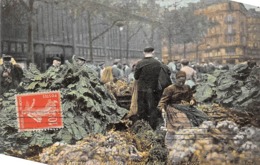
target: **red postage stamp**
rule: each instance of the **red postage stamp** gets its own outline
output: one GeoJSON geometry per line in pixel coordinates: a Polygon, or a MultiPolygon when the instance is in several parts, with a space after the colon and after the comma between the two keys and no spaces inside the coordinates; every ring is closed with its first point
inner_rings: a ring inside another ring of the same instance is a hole
{"type": "Polygon", "coordinates": [[[19,132],[24,131],[43,130],[48,129],[63,128],[63,126],[62,113],[60,92],[58,91],[51,91],[49,92],[30,93],[24,94],[17,94],[16,97],[16,106],[19,132]]]}

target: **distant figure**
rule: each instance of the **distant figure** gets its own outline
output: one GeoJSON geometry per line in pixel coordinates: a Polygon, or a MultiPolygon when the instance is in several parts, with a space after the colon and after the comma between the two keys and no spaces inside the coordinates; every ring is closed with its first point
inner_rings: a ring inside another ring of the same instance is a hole
{"type": "Polygon", "coordinates": [[[129,64],[125,63],[123,65],[124,76],[127,80],[128,78],[128,77],[132,70],[128,65],[129,64]]]}
{"type": "Polygon", "coordinates": [[[229,70],[229,68],[228,64],[222,64],[224,65],[220,65],[219,68],[221,70],[229,70]]]}
{"type": "Polygon", "coordinates": [[[78,56],[77,58],[78,62],[80,60],[82,62],[82,66],[84,64],[98,75],[99,73],[97,72],[100,72],[99,67],[98,69],[98,65],[97,67],[93,62],[94,61],[88,60],[87,61],[84,57],[78,56]]]}
{"type": "MultiPolygon", "coordinates": [[[[11,56],[10,55],[11,59],[10,61],[13,65],[17,64],[15,59],[11,56]]],[[[0,65],[3,65],[4,61],[2,57],[0,60],[0,65]]],[[[3,54],[3,57],[7,58],[9,55],[7,55],[3,54]]]]}
{"type": "Polygon", "coordinates": [[[215,71],[216,67],[211,61],[208,65],[207,73],[211,74],[215,71]]]}
{"type": "Polygon", "coordinates": [[[207,69],[208,67],[207,63],[203,62],[197,66],[198,68],[199,73],[203,73],[203,74],[207,73],[207,69]]]}
{"type": "Polygon", "coordinates": [[[190,86],[190,88],[192,88],[196,85],[197,79],[197,74],[195,70],[191,67],[189,65],[189,61],[185,59],[184,58],[181,62],[183,66],[181,66],[183,67],[179,70],[185,72],[186,74],[186,80],[185,84],[190,86]]]}
{"type": "Polygon", "coordinates": [[[61,58],[57,56],[56,56],[54,57],[53,58],[52,65],[49,67],[45,73],[48,78],[48,79],[52,79],[53,80],[57,78],[57,73],[58,73],[60,72],[62,68],[61,67],[61,58]]]}
{"type": "Polygon", "coordinates": [[[0,81],[1,85],[0,92],[1,95],[11,89],[16,89],[21,81],[23,77],[23,71],[21,67],[17,64],[12,62],[12,58],[14,60],[11,56],[7,55],[2,58],[3,62],[1,66],[0,64],[0,81]]]}
{"type": "Polygon", "coordinates": [[[177,60],[172,61],[170,60],[167,66],[170,68],[171,74],[170,76],[171,78],[172,83],[174,83],[176,78],[175,77],[177,70],[177,65],[176,67],[177,61],[177,60]]]}
{"type": "Polygon", "coordinates": [[[80,66],[82,66],[86,64],[87,62],[87,61],[84,57],[78,56],[77,56],[74,58],[76,63],[80,66]]]}
{"type": "Polygon", "coordinates": [[[112,68],[112,74],[114,79],[118,80],[122,78],[123,76],[123,70],[122,70],[118,67],[119,63],[118,59],[117,61],[116,59],[113,63],[112,68]]]}
{"type": "Polygon", "coordinates": [[[251,69],[256,66],[257,66],[257,65],[256,61],[251,59],[252,60],[248,60],[247,63],[249,68],[251,69]]]}
{"type": "Polygon", "coordinates": [[[106,63],[102,62],[98,64],[98,77],[101,78],[101,76],[105,68],[105,64],[106,63]]]}
{"type": "Polygon", "coordinates": [[[137,95],[138,99],[137,104],[138,104],[137,119],[143,119],[149,122],[149,123],[153,129],[157,129],[156,128],[159,124],[160,113],[157,107],[160,98],[157,92],[159,74],[161,66],[161,63],[153,57],[154,52],[154,48],[150,47],[144,49],[144,58],[140,61],[137,63],[135,71],[134,76],[137,81],[138,90],[137,95]]]}
{"type": "Polygon", "coordinates": [[[53,57],[52,61],[53,59],[52,64],[50,67],[57,68],[61,66],[61,58],[57,56],[56,56],[54,57],[53,57]]]}
{"type": "Polygon", "coordinates": [[[134,75],[135,70],[136,68],[136,64],[133,64],[132,67],[131,72],[128,76],[128,83],[133,82],[135,80],[134,75]]]}

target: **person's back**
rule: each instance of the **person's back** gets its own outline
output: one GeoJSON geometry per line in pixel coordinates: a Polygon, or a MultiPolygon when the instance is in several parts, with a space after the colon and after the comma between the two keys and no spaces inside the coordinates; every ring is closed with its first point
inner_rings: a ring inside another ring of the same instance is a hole
{"type": "Polygon", "coordinates": [[[190,88],[194,89],[195,85],[196,87],[197,79],[197,73],[192,67],[188,66],[189,62],[190,61],[184,60],[182,62],[183,67],[179,70],[185,72],[186,74],[186,80],[185,84],[190,86],[190,88]]]}
{"type": "Polygon", "coordinates": [[[130,74],[128,76],[128,83],[129,83],[135,80],[134,76],[136,65],[137,64],[133,64],[131,70],[130,74]]]}
{"type": "Polygon", "coordinates": [[[122,75],[121,76],[121,72],[117,65],[118,65],[118,63],[114,63],[112,67],[112,73],[114,78],[116,79],[120,79],[122,75]]]}
{"type": "Polygon", "coordinates": [[[154,49],[152,48],[145,48],[144,51],[144,59],[143,59],[137,63],[135,71],[134,76],[137,81],[137,85],[138,89],[137,96],[138,107],[137,116],[137,120],[143,119],[149,122],[149,123],[154,130],[158,126],[160,117],[160,113],[158,109],[157,110],[157,105],[160,99],[158,93],[157,89],[158,85],[158,81],[159,73],[161,69],[161,63],[153,58],[154,49]]]}
{"type": "Polygon", "coordinates": [[[161,67],[158,79],[158,90],[157,88],[160,98],[162,94],[164,89],[170,85],[172,84],[171,76],[171,72],[169,67],[167,65],[163,64],[161,64],[161,67]]]}
{"type": "Polygon", "coordinates": [[[179,70],[182,71],[184,71],[186,74],[186,80],[191,80],[195,82],[196,82],[197,76],[196,78],[197,74],[196,76],[197,73],[196,72],[192,67],[188,66],[189,62],[190,61],[184,60],[182,62],[183,67],[179,70]]]}
{"type": "Polygon", "coordinates": [[[167,64],[169,65],[167,65],[172,73],[175,73],[177,70],[175,62],[172,62],[172,61],[167,64]]]}
{"type": "Polygon", "coordinates": [[[123,71],[124,71],[124,75],[127,79],[132,70],[127,64],[124,64],[123,71]]]}
{"type": "Polygon", "coordinates": [[[158,83],[158,78],[160,70],[160,62],[156,60],[152,57],[145,57],[144,59],[139,62],[136,66],[136,70],[134,76],[138,81],[138,84],[139,90],[147,91],[149,89],[156,90],[158,83]]]}
{"type": "Polygon", "coordinates": [[[183,66],[181,69],[182,72],[183,70],[186,74],[186,78],[187,80],[191,80],[195,81],[196,80],[194,76],[195,76],[196,72],[194,69],[188,66],[183,66]]]}

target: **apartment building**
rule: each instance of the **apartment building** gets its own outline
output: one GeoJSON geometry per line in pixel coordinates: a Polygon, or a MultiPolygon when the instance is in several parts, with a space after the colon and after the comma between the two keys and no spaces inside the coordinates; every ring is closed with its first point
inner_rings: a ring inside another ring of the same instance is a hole
{"type": "MultiPolygon", "coordinates": [[[[196,14],[203,14],[207,16],[209,20],[215,23],[215,26],[209,28],[205,36],[200,43],[194,44],[188,44],[186,48],[186,53],[185,57],[192,61],[203,62],[231,63],[236,63],[247,60],[252,59],[260,61],[260,13],[252,9],[247,10],[243,4],[235,2],[229,1],[231,2],[226,2],[215,4],[196,10],[196,14]]],[[[175,45],[173,49],[174,57],[176,59],[183,59],[183,45],[175,45]]]]}

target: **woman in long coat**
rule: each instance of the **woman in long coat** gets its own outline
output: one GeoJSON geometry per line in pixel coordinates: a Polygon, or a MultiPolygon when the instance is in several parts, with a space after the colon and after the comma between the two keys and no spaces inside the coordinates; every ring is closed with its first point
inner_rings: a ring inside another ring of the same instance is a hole
{"type": "Polygon", "coordinates": [[[165,138],[165,143],[167,147],[171,146],[172,141],[173,143],[174,136],[174,132],[175,132],[180,129],[189,128],[195,125],[199,125],[202,121],[207,120],[207,115],[194,108],[190,107],[196,103],[195,99],[193,98],[193,94],[191,88],[187,85],[185,85],[186,76],[186,72],[180,71],[176,73],[176,83],[171,85],[164,89],[164,91],[159,103],[158,106],[162,113],[166,121],[166,128],[167,130],[165,138]],[[192,122],[191,119],[195,119],[192,122]],[[196,122],[194,125],[194,121],[196,122]]]}

